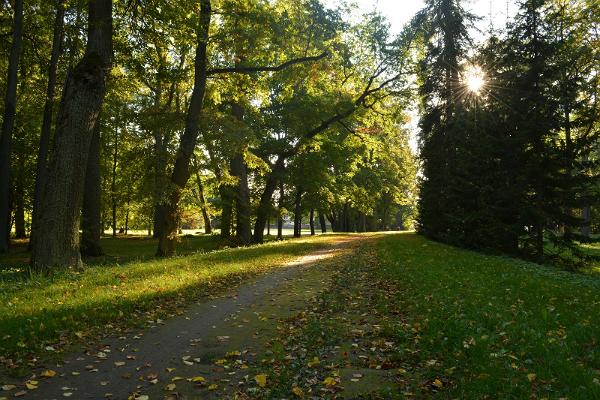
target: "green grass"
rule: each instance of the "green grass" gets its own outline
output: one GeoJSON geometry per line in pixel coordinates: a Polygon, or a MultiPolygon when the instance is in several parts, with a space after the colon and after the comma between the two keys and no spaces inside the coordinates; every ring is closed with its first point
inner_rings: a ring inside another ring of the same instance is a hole
{"type": "Polygon", "coordinates": [[[318,393],[320,397],[333,398],[340,395],[351,398],[388,399],[436,398],[447,399],[600,399],[600,281],[597,275],[578,274],[505,257],[489,256],[436,243],[414,234],[387,234],[364,244],[357,254],[336,270],[334,283],[297,317],[279,322],[283,329],[278,340],[284,344],[284,354],[294,356],[291,360],[281,360],[267,367],[258,364],[255,370],[267,373],[274,382],[263,392],[264,398],[292,398],[292,382],[305,392],[318,393]],[[331,388],[324,384],[326,377],[334,377],[338,383],[331,388]],[[315,356],[321,360],[319,367],[306,367],[315,356]]]}
{"type": "MultiPolygon", "coordinates": [[[[146,236],[132,236],[105,237],[101,238],[101,245],[105,253],[102,257],[84,258],[86,265],[93,265],[123,263],[146,260],[154,257],[158,243],[158,239],[153,239],[146,236]]],[[[8,253],[0,255],[0,280],[16,275],[27,270],[30,254],[27,249],[28,241],[24,240],[13,241],[8,253]]],[[[178,255],[184,255],[202,251],[210,251],[218,249],[221,241],[217,235],[188,235],[182,236],[177,248],[178,255]]]]}
{"type": "MultiPolygon", "coordinates": [[[[320,236],[245,248],[217,250],[209,253],[201,252],[169,259],[153,259],[123,264],[106,264],[91,266],[81,273],[64,273],[49,277],[38,276],[14,277],[0,282],[0,362],[13,373],[25,372],[28,364],[34,357],[42,360],[58,356],[72,344],[84,340],[97,340],[98,335],[142,325],[155,318],[165,318],[181,312],[182,308],[200,295],[214,293],[237,284],[246,278],[279,266],[297,256],[325,246],[335,236],[320,236]],[[47,351],[48,345],[55,349],[47,351]]],[[[107,252],[118,251],[128,255],[130,259],[145,256],[153,244],[148,240],[132,250],[135,245],[133,241],[143,239],[119,239],[115,241],[105,241],[107,252]],[[122,246],[128,247],[127,252],[118,249],[122,246]]]]}
{"type": "Polygon", "coordinates": [[[508,258],[487,256],[434,243],[415,235],[395,235],[385,237],[376,244],[380,268],[376,269],[378,278],[396,283],[398,291],[392,298],[385,299],[403,315],[403,324],[391,323],[391,330],[401,346],[416,351],[409,360],[417,366],[413,374],[421,379],[444,378],[450,384],[438,394],[448,398],[485,398],[543,398],[600,399],[600,319],[600,282],[596,277],[564,272],[508,258]],[[426,367],[428,360],[438,360],[434,367],[426,367]]]}

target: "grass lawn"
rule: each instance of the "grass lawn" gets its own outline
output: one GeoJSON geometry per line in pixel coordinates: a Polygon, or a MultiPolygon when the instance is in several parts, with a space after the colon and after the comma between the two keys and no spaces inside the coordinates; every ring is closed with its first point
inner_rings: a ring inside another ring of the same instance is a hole
{"type": "MultiPolygon", "coordinates": [[[[272,383],[263,393],[266,398],[292,397],[294,392],[334,398],[342,394],[346,397],[376,398],[519,399],[600,399],[600,279],[596,276],[570,273],[513,259],[483,255],[432,242],[414,234],[381,235],[362,248],[352,262],[338,270],[335,284],[315,300],[313,305],[293,319],[282,321],[282,333],[272,346],[278,356],[266,372],[272,383]]],[[[266,371],[261,364],[256,371],[266,371]]]]}
{"type": "MultiPolygon", "coordinates": [[[[279,266],[295,257],[326,246],[336,236],[327,235],[244,248],[219,250],[208,253],[204,250],[217,247],[214,237],[184,238],[180,248],[190,252],[200,248],[196,253],[169,259],[150,259],[119,264],[114,263],[91,265],[83,273],[64,273],[49,277],[26,276],[22,274],[13,274],[8,278],[0,281],[0,363],[15,375],[35,366],[41,360],[61,357],[62,352],[73,343],[96,340],[104,334],[143,325],[149,321],[177,314],[183,307],[200,296],[215,293],[236,284],[249,277],[279,266]]],[[[155,243],[147,239],[104,239],[107,254],[125,254],[127,260],[152,256],[155,243]]]]}

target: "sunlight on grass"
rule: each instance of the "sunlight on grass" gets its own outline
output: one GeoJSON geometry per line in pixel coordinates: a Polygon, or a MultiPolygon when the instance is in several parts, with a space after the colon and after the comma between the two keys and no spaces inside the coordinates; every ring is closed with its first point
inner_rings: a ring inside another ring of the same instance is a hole
{"type": "Polygon", "coordinates": [[[282,242],[270,243],[255,247],[223,250],[167,259],[156,259],[144,262],[134,262],[124,265],[93,266],[80,273],[65,273],[50,277],[37,276],[16,281],[0,282],[0,352],[15,360],[27,354],[43,354],[45,346],[56,343],[59,339],[69,341],[88,334],[109,322],[126,327],[141,325],[156,315],[163,316],[171,314],[186,303],[201,296],[236,285],[243,279],[282,265],[296,257],[320,248],[335,240],[336,236],[330,235],[282,242]]]}

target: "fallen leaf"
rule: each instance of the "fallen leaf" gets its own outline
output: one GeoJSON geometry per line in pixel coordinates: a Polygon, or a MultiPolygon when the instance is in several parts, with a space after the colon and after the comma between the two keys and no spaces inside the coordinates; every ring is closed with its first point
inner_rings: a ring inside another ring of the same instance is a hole
{"type": "Polygon", "coordinates": [[[23,390],[22,391],[16,392],[14,395],[14,397],[19,397],[23,396],[27,394],[27,391],[23,390]]]}
{"type": "Polygon", "coordinates": [[[266,386],[267,380],[267,376],[264,374],[260,374],[255,376],[255,380],[259,386],[264,388],[266,386]]]}
{"type": "Polygon", "coordinates": [[[218,386],[217,384],[212,384],[208,386],[208,390],[211,391],[217,390],[218,386]]]}
{"type": "Polygon", "coordinates": [[[323,382],[327,387],[332,387],[338,384],[335,378],[331,377],[327,377],[323,382]]]}
{"type": "Polygon", "coordinates": [[[444,387],[443,386],[443,382],[438,379],[435,379],[432,383],[435,387],[440,388],[444,387]]]}
{"type": "Polygon", "coordinates": [[[70,397],[74,394],[71,392],[64,392],[63,395],[65,397],[70,397]]]}
{"type": "Polygon", "coordinates": [[[528,382],[533,382],[537,377],[538,376],[534,373],[529,373],[531,374],[527,374],[527,379],[530,381],[528,382]]]}
{"type": "Polygon", "coordinates": [[[320,361],[318,357],[314,357],[313,360],[308,362],[308,367],[312,368],[319,365],[320,363],[320,361]]]}
{"type": "Polygon", "coordinates": [[[176,385],[172,383],[170,384],[169,384],[165,386],[165,390],[170,391],[174,391],[176,389],[176,385]]]}
{"type": "Polygon", "coordinates": [[[116,367],[120,367],[125,365],[127,363],[120,361],[119,362],[115,362],[114,364],[116,367]]]}
{"type": "Polygon", "coordinates": [[[38,381],[32,380],[25,382],[25,386],[30,390],[34,390],[38,388],[38,381]]]}
{"type": "Polygon", "coordinates": [[[3,385],[2,388],[3,391],[8,391],[12,390],[16,388],[16,386],[11,384],[6,384],[8,385],[3,385]]]}
{"type": "Polygon", "coordinates": [[[297,386],[294,386],[292,389],[293,394],[299,397],[303,397],[304,395],[304,393],[302,389],[297,386]]]}
{"type": "Polygon", "coordinates": [[[201,376],[198,376],[191,378],[191,382],[197,383],[201,383],[205,382],[205,378],[201,376]]]}
{"type": "Polygon", "coordinates": [[[40,376],[48,378],[54,377],[56,374],[56,372],[52,370],[44,370],[40,375],[40,376]]]}

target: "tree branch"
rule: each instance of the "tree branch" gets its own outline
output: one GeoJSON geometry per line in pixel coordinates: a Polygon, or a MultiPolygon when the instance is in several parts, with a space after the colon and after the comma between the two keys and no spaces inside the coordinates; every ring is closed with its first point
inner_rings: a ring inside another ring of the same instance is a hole
{"type": "Polygon", "coordinates": [[[322,59],[329,55],[328,51],[323,53],[317,56],[311,56],[298,58],[290,60],[284,63],[277,66],[249,66],[247,67],[241,66],[229,68],[221,68],[211,69],[207,71],[207,76],[210,76],[218,74],[237,73],[241,73],[248,74],[258,72],[277,72],[285,69],[296,64],[307,62],[317,61],[322,59]]]}

